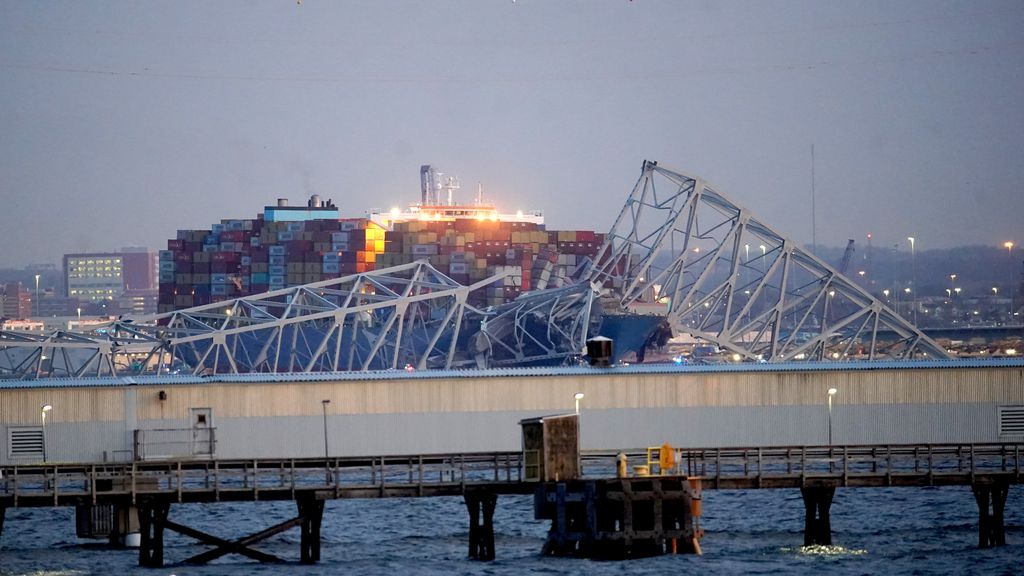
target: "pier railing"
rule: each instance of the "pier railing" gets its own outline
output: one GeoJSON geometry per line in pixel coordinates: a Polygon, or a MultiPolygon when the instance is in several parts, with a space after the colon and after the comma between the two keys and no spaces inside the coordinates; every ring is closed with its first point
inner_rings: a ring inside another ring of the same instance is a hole
{"type": "MultiPolygon", "coordinates": [[[[490,452],[345,458],[199,460],[183,459],[123,463],[59,464],[0,467],[0,506],[53,506],[118,501],[136,501],[139,497],[160,496],[183,502],[234,500],[294,500],[297,494],[314,492],[321,498],[360,497],[407,497],[457,495],[483,488],[495,493],[530,493],[535,485],[524,481],[522,452],[490,452]]],[[[652,474],[681,475],[700,478],[705,489],[739,489],[762,488],[976,485],[990,483],[1020,483],[1024,443],[999,444],[834,446],[674,449],[672,467],[660,470],[658,449],[627,452],[628,461],[652,474]]],[[[587,450],[582,456],[585,477],[614,477],[617,452],[587,450]]]]}
{"type": "MultiPolygon", "coordinates": [[[[678,474],[701,478],[704,488],[738,489],[819,486],[889,486],[966,485],[997,480],[1020,484],[1024,443],[1002,443],[998,444],[825,446],[677,449],[673,453],[674,467],[663,471],[658,468],[658,448],[646,452],[630,451],[627,455],[629,462],[650,466],[651,473],[678,474]]],[[[604,453],[585,458],[584,463],[608,462],[611,455],[604,453]]]]}
{"type": "Polygon", "coordinates": [[[496,492],[525,493],[521,472],[521,454],[517,452],[497,452],[323,459],[168,460],[160,462],[135,462],[119,464],[56,464],[0,467],[0,505],[5,501],[14,506],[54,506],[128,500],[135,502],[139,497],[154,496],[170,497],[179,502],[196,502],[230,500],[291,500],[299,493],[316,492],[320,498],[459,495],[484,485],[496,492]]]}

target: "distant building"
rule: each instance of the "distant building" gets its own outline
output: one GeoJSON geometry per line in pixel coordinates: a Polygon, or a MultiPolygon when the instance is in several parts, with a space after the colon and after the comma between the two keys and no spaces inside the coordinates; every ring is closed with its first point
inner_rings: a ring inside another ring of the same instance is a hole
{"type": "Polygon", "coordinates": [[[40,318],[74,316],[82,305],[77,298],[57,296],[52,289],[42,293],[39,299],[34,305],[35,310],[34,317],[40,318]]]}
{"type": "Polygon", "coordinates": [[[21,319],[30,318],[32,314],[32,292],[20,283],[11,283],[5,284],[3,292],[3,298],[2,317],[12,319],[21,319]]]}
{"type": "Polygon", "coordinates": [[[37,320],[19,319],[5,319],[0,322],[0,330],[9,331],[24,332],[42,334],[46,333],[46,327],[45,323],[37,320]]]}
{"type": "Polygon", "coordinates": [[[63,266],[65,289],[66,296],[77,298],[84,303],[97,302],[103,300],[111,300],[120,296],[123,291],[122,253],[110,252],[104,253],[70,254],[64,255],[63,266]]]}
{"type": "Polygon", "coordinates": [[[139,315],[156,314],[158,307],[158,289],[151,289],[139,290],[131,289],[125,291],[119,299],[120,313],[125,314],[139,315]]]}
{"type": "Polygon", "coordinates": [[[142,247],[127,247],[122,249],[123,277],[123,286],[125,291],[137,291],[156,290],[159,284],[158,277],[158,252],[142,247]]]}
{"type": "Polygon", "coordinates": [[[112,312],[110,301],[119,301],[126,292],[142,292],[156,290],[158,279],[158,254],[146,248],[123,248],[120,252],[68,254],[63,257],[63,277],[65,293],[68,297],[77,299],[83,307],[94,308],[98,306],[112,312]]]}

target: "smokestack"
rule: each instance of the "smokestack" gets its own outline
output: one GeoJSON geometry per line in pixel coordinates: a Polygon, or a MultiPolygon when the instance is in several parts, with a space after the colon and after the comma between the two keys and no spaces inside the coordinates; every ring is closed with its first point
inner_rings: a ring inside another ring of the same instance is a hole
{"type": "Polygon", "coordinates": [[[421,183],[421,205],[428,205],[428,198],[431,194],[432,190],[432,184],[431,165],[421,165],[420,171],[421,183]]]}

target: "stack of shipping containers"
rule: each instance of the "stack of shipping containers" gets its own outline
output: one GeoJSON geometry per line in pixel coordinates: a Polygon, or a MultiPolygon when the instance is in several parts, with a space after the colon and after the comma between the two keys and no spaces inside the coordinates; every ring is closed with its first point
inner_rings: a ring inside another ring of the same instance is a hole
{"type": "Polygon", "coordinates": [[[586,258],[595,256],[604,236],[590,231],[547,231],[537,223],[466,219],[394,222],[390,232],[368,219],[314,219],[302,221],[265,221],[262,214],[255,220],[223,220],[208,230],[179,230],[176,239],[168,240],[167,250],[160,252],[160,313],[363,272],[426,259],[442,272],[465,286],[502,272],[509,274],[502,285],[493,285],[474,294],[473,305],[496,305],[513,300],[525,290],[560,286],[586,258]]]}

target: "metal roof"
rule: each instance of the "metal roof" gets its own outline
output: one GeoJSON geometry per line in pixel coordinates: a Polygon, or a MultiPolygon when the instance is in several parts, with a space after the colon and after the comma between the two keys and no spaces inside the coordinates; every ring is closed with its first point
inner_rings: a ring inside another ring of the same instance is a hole
{"type": "Polygon", "coordinates": [[[604,368],[586,366],[568,367],[533,367],[521,368],[407,371],[397,370],[269,374],[260,373],[204,376],[178,375],[84,378],[54,378],[42,380],[21,380],[0,382],[0,389],[37,389],[82,387],[159,386],[213,383],[283,383],[337,381],[406,380],[427,379],[568,376],[594,376],[632,374],[691,374],[695,373],[792,372],[884,370],[989,368],[1024,368],[1024,358],[977,359],[952,360],[913,360],[829,362],[689,364],[648,364],[620,365],[604,368]]]}

